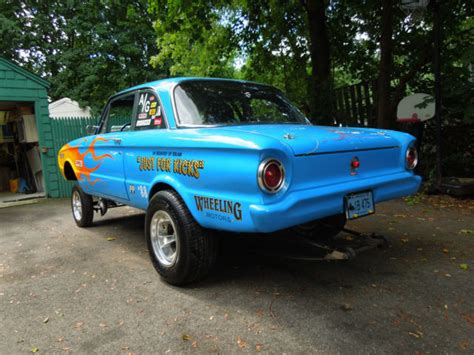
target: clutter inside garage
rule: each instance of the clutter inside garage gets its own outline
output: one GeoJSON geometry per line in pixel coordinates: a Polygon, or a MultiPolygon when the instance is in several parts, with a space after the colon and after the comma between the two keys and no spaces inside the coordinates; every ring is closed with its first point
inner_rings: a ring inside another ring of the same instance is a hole
{"type": "Polygon", "coordinates": [[[0,101],[0,203],[6,203],[29,199],[32,199],[44,196],[44,189],[43,174],[41,164],[41,156],[38,143],[38,132],[37,128],[33,102],[12,102],[0,101]]]}

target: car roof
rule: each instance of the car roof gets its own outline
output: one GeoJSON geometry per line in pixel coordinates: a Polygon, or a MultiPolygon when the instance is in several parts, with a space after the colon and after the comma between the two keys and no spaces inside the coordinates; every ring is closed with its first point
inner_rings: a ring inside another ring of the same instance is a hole
{"type": "Polygon", "coordinates": [[[233,79],[225,78],[198,77],[175,77],[171,78],[167,78],[145,83],[125,89],[112,96],[122,95],[121,94],[140,89],[152,88],[156,90],[164,89],[165,90],[180,83],[184,81],[197,80],[202,80],[225,81],[229,81],[242,83],[262,85],[263,86],[267,86],[269,85],[250,81],[233,79]]]}

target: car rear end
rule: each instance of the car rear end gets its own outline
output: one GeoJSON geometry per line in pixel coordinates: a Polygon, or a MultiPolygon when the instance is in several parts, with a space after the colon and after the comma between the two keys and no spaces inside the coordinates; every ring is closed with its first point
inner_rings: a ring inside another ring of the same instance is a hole
{"type": "MultiPolygon", "coordinates": [[[[319,140],[318,149],[311,151],[299,150],[297,145],[293,144],[293,159],[281,164],[281,183],[275,180],[275,174],[270,174],[269,185],[278,188],[269,188],[263,183],[266,171],[264,167],[269,158],[262,160],[259,170],[259,185],[263,193],[269,195],[264,205],[250,205],[250,212],[256,229],[261,232],[270,232],[338,214],[345,214],[348,219],[358,218],[375,213],[377,203],[388,200],[417,193],[422,178],[413,174],[417,163],[417,155],[413,136],[393,131],[393,134],[380,133],[379,139],[365,140],[361,138],[356,142],[343,142],[347,139],[329,140],[323,143],[319,140]]],[[[277,167],[280,160],[276,159],[272,161],[277,167]]],[[[278,172],[274,166],[273,171],[278,172]]]]}

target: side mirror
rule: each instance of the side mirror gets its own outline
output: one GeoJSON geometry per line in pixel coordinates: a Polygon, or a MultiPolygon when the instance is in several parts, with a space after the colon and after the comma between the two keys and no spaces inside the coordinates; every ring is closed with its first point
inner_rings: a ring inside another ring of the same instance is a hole
{"type": "Polygon", "coordinates": [[[98,125],[87,125],[86,128],[86,133],[87,135],[91,135],[95,134],[95,133],[99,127],[98,125]]]}

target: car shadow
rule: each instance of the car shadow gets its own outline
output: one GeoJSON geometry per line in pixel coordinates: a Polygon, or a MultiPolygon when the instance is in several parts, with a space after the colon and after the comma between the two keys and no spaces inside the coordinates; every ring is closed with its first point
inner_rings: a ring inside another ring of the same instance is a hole
{"type": "Polygon", "coordinates": [[[223,233],[220,236],[220,249],[217,263],[213,272],[210,277],[201,283],[206,286],[228,282],[228,280],[255,280],[263,277],[265,281],[280,283],[278,274],[283,274],[300,285],[305,283],[327,285],[332,284],[348,287],[355,281],[358,276],[363,276],[373,272],[370,260],[375,261],[385,256],[388,250],[374,250],[363,253],[354,260],[350,261],[333,261],[321,260],[327,251],[307,244],[300,240],[298,236],[288,237],[278,235],[254,236],[239,236],[223,233]],[[360,258],[368,258],[361,262],[360,258]]]}
{"type": "MultiPolygon", "coordinates": [[[[429,254],[429,242],[417,240],[407,245],[394,238],[395,246],[387,249],[377,249],[364,252],[351,261],[331,261],[317,260],[325,255],[324,251],[299,241],[300,237],[296,236],[287,236],[280,234],[256,235],[252,234],[248,235],[222,232],[216,234],[219,241],[219,250],[217,262],[208,278],[189,287],[204,287],[214,286],[234,280],[250,280],[255,279],[257,274],[266,270],[271,274],[277,275],[281,272],[295,277],[301,281],[326,285],[330,284],[347,286],[356,282],[363,282],[367,275],[381,274],[386,276],[397,275],[407,271],[401,270],[391,270],[386,260],[399,258],[412,259],[418,256],[420,248],[424,248],[429,254]]],[[[116,234],[120,237],[116,242],[126,244],[131,251],[139,251],[141,255],[143,250],[147,248],[144,236],[144,213],[138,212],[130,215],[116,214],[95,220],[92,229],[97,233],[116,234]]],[[[265,275],[265,280],[272,279],[273,275],[265,275]]],[[[278,276],[273,280],[277,282],[278,276]]]]}
{"type": "Polygon", "coordinates": [[[107,215],[103,217],[95,217],[93,224],[90,228],[107,227],[116,227],[122,229],[127,232],[136,232],[140,231],[143,232],[144,223],[145,219],[145,213],[139,212],[128,215],[107,215]]]}

